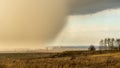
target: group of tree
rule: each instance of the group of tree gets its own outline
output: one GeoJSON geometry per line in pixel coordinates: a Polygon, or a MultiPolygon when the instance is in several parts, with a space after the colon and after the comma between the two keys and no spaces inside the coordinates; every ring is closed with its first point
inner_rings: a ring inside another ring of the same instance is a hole
{"type": "Polygon", "coordinates": [[[120,39],[110,38],[107,38],[100,40],[100,41],[99,45],[100,43],[99,49],[102,50],[120,50],[120,39]]]}

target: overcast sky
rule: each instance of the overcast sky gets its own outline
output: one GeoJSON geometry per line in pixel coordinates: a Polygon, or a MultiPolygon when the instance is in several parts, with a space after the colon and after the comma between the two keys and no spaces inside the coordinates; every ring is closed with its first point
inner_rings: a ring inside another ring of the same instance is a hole
{"type": "Polygon", "coordinates": [[[100,39],[108,38],[106,37],[115,38],[120,38],[120,26],[119,28],[120,22],[120,8],[119,10],[120,6],[120,0],[74,0],[71,5],[70,10],[70,15],[68,17],[67,25],[58,37],[53,43],[52,46],[53,44],[56,45],[84,45],[97,44],[98,46],[100,39]]]}
{"type": "Polygon", "coordinates": [[[24,48],[41,48],[45,46],[46,45],[71,45],[92,44],[98,44],[99,40],[102,38],[108,37],[112,37],[119,38],[119,33],[120,27],[119,29],[120,15],[120,0],[33,0],[0,0],[0,47],[1,50],[7,49],[24,48]],[[53,42],[43,44],[42,42],[49,42],[47,41],[51,41],[53,42]],[[66,18],[67,16],[67,20],[66,18]]]}
{"type": "Polygon", "coordinates": [[[54,43],[55,44],[72,45],[70,44],[77,45],[82,45],[82,44],[86,45],[95,44],[99,44],[100,39],[103,39],[108,37],[113,38],[111,37],[116,38],[120,38],[120,18],[119,20],[120,16],[120,9],[110,9],[106,10],[103,11],[99,12],[98,12],[94,14],[82,15],[70,15],[68,18],[68,20],[66,28],[65,27],[62,33],[61,33],[54,43]]]}

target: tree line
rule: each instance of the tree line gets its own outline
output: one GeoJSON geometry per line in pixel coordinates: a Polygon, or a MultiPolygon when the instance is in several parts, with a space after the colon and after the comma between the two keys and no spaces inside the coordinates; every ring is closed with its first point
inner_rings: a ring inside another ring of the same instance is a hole
{"type": "Polygon", "coordinates": [[[99,49],[102,50],[120,50],[120,39],[110,38],[107,38],[100,40],[99,45],[99,49]]]}

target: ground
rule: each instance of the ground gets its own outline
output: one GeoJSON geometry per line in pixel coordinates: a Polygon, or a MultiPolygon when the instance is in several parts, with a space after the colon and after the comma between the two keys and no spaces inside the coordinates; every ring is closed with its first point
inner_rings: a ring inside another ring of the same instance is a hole
{"type": "MultiPolygon", "coordinates": [[[[120,52],[112,52],[111,51],[109,52],[103,53],[99,52],[101,53],[95,52],[90,52],[90,54],[86,53],[82,54],[84,52],[73,52],[69,51],[71,52],[58,53],[60,54],[56,53],[53,54],[52,52],[51,54],[49,53],[44,54],[44,58],[41,53],[30,53],[26,54],[28,53],[21,54],[17,53],[18,54],[0,54],[0,68],[120,68],[120,52]]],[[[88,52],[90,51],[85,51],[88,52]]]]}

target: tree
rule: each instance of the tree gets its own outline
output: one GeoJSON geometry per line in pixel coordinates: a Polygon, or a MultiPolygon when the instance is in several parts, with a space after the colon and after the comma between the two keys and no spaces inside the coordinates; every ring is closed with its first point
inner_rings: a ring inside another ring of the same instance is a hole
{"type": "Polygon", "coordinates": [[[105,38],[104,43],[105,48],[107,51],[108,47],[108,40],[109,39],[105,38]]]}
{"type": "Polygon", "coordinates": [[[120,50],[120,39],[118,39],[116,40],[118,45],[118,49],[120,50]]]}
{"type": "Polygon", "coordinates": [[[111,40],[110,38],[106,39],[108,40],[107,46],[108,44],[108,49],[111,49],[111,44],[110,46],[111,40]]]}
{"type": "Polygon", "coordinates": [[[114,47],[114,43],[115,39],[113,37],[111,40],[111,48],[113,51],[114,47]]]}
{"type": "Polygon", "coordinates": [[[95,45],[90,45],[89,49],[88,47],[89,51],[95,51],[97,49],[93,46],[95,45]]]}
{"type": "Polygon", "coordinates": [[[99,50],[103,50],[104,48],[104,40],[101,40],[99,43],[99,50]]]}

